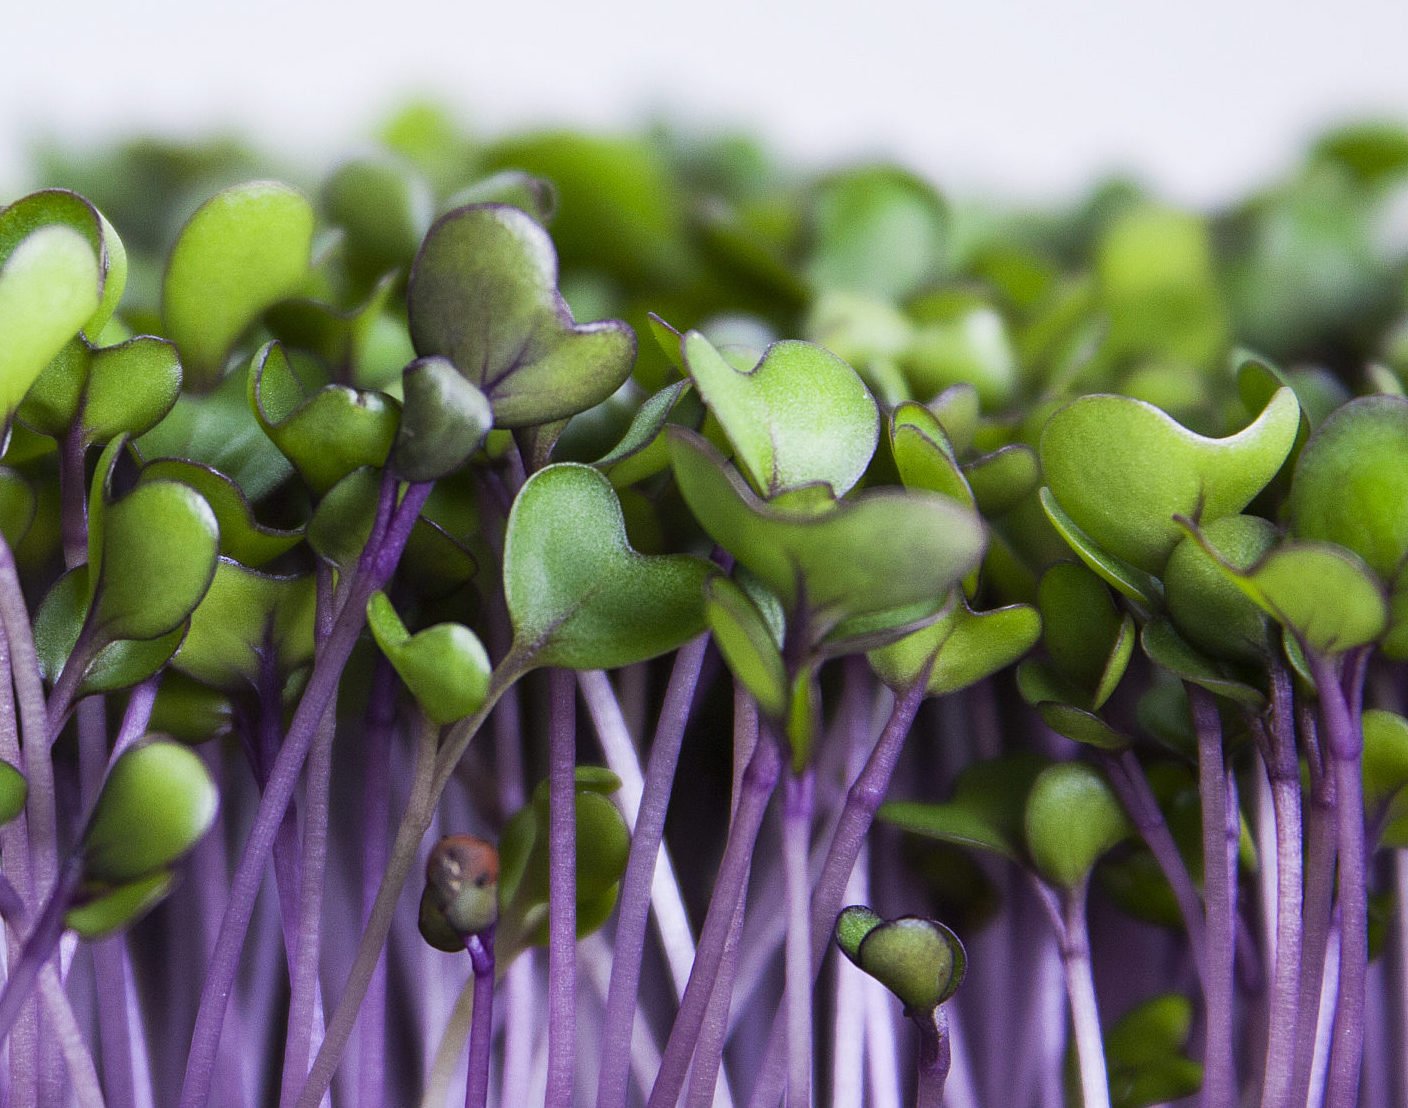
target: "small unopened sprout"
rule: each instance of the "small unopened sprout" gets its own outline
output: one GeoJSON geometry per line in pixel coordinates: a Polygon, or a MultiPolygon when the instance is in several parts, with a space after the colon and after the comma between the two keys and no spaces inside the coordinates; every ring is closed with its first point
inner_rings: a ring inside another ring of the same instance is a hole
{"type": "Polygon", "coordinates": [[[452,835],[441,839],[431,851],[426,865],[426,899],[441,914],[448,925],[461,936],[479,934],[493,926],[498,917],[498,891],[499,859],[497,849],[487,841],[468,835],[452,835]]]}

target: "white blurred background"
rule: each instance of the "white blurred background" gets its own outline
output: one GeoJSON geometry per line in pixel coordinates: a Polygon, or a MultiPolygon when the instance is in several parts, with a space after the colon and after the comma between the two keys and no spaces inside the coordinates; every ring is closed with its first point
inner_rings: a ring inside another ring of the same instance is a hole
{"type": "Polygon", "coordinates": [[[233,125],[266,145],[320,162],[345,149],[409,92],[439,95],[488,133],[532,121],[623,128],[656,114],[706,125],[746,125],[806,165],[826,165],[867,153],[896,156],[951,189],[1033,198],[1069,195],[1104,170],[1127,169],[1177,201],[1209,205],[1236,195],[1289,162],[1305,139],[1325,124],[1361,114],[1408,118],[1408,4],[1403,0],[1180,0],[973,0],[960,4],[911,0],[820,0],[766,4],[736,0],[597,0],[593,4],[491,3],[480,0],[349,0],[317,4],[280,0],[213,4],[175,0],[0,0],[0,198],[21,186],[28,144],[43,135],[90,143],[139,127],[178,137],[233,125]]]}

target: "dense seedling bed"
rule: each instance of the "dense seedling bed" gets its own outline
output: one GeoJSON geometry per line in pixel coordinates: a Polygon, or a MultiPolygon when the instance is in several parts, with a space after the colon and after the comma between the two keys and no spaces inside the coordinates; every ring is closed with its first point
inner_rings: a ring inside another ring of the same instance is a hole
{"type": "Polygon", "coordinates": [[[0,912],[6,924],[0,1087],[10,1105],[380,1105],[927,1106],[1372,1105],[1408,1102],[1408,797],[1408,398],[1408,270],[1393,220],[1408,193],[1408,132],[1368,125],[1331,133],[1265,192],[1213,214],[1181,211],[1125,181],[1045,212],[955,200],[888,164],[796,175],[747,140],[529,134],[480,141],[429,108],[410,109],[322,179],[298,179],[231,141],[42,155],[36,191],[0,208],[0,912]]]}

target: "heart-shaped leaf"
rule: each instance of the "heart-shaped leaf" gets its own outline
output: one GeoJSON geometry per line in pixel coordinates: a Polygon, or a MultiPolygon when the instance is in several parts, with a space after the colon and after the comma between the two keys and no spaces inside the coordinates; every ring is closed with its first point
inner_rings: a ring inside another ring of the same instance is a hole
{"type": "Polygon", "coordinates": [[[964,465],[964,472],[979,507],[986,518],[1005,514],[1036,490],[1040,484],[1040,469],[1035,452],[1028,445],[1012,444],[980,457],[964,465]]]}
{"type": "Polygon", "coordinates": [[[521,489],[509,517],[504,547],[504,587],[515,632],[515,651],[534,664],[574,668],[614,668],[671,651],[700,632],[704,627],[703,584],[711,569],[706,561],[686,555],[642,556],[628,542],[619,501],[609,481],[592,467],[568,463],[550,466],[533,475],[521,489]]]}
{"type": "Polygon", "coordinates": [[[256,181],[227,188],[203,204],[183,227],[169,257],[162,290],[162,308],[167,334],[179,348],[191,385],[207,389],[218,381],[227,355],[240,335],[271,304],[298,291],[307,276],[315,221],[312,207],[302,193],[286,185],[268,181],[256,181]]]}
{"type": "Polygon", "coordinates": [[[472,714],[482,706],[488,694],[492,665],[480,640],[464,625],[453,623],[438,623],[411,636],[384,593],[376,592],[369,600],[367,610],[368,624],[377,643],[433,723],[444,725],[472,714]]]}
{"type": "Polygon", "coordinates": [[[286,353],[276,341],[264,345],[255,357],[249,377],[249,403],[261,427],[316,493],[323,493],[359,466],[384,466],[397,434],[400,415],[395,403],[379,392],[365,392],[331,383],[307,397],[286,353]]]}
{"type": "Polygon", "coordinates": [[[772,343],[754,367],[744,373],[734,368],[702,334],[694,330],[683,336],[681,347],[686,368],[703,400],[725,430],[741,468],[765,497],[808,484],[825,483],[839,496],[850,490],[865,472],[878,440],[879,418],[875,402],[854,370],[834,354],[810,343],[791,341],[772,343]]]}
{"type": "Polygon", "coordinates": [[[0,262],[0,333],[6,337],[0,345],[0,400],[5,418],[13,414],[36,378],[93,315],[100,305],[101,273],[94,249],[81,233],[61,224],[49,224],[36,228],[17,243],[0,262]]]}
{"type": "Polygon", "coordinates": [[[178,670],[206,684],[230,693],[250,689],[260,680],[262,659],[272,656],[279,674],[286,676],[313,660],[316,585],[312,574],[286,577],[266,575],[222,557],[218,560],[210,586],[190,617],[190,630],[173,663],[178,670]]]}
{"type": "Polygon", "coordinates": [[[1141,646],[1149,659],[1182,679],[1255,710],[1261,708],[1265,698],[1256,688],[1228,676],[1210,659],[1188,644],[1169,621],[1160,619],[1147,623],[1140,634],[1141,646]]]}
{"type": "Polygon", "coordinates": [[[1037,755],[1023,753],[972,763],[958,775],[951,800],[938,804],[901,801],[885,803],[878,813],[882,820],[918,835],[954,844],[991,851],[1017,861],[1025,855],[1024,820],[1028,795],[1034,782],[1050,763],[1037,755]]]}
{"type": "Polygon", "coordinates": [[[1296,467],[1289,497],[1293,533],[1299,538],[1337,543],[1359,555],[1386,582],[1394,580],[1408,558],[1408,464],[1408,401],[1397,397],[1379,396],[1354,399],[1331,415],[1306,444],[1296,467]]]}
{"type": "Polygon", "coordinates": [[[863,906],[851,906],[840,912],[835,929],[837,944],[850,961],[886,986],[903,1002],[908,1013],[919,1014],[932,1011],[955,993],[966,972],[966,953],[960,940],[950,929],[934,920],[917,917],[903,917],[887,921],[863,906]]]}
{"type": "Polygon", "coordinates": [[[512,428],[552,422],[588,409],[611,395],[628,376],[635,356],[635,334],[620,320],[577,325],[557,289],[557,262],[551,239],[538,223],[520,209],[503,205],[470,205],[440,218],[428,233],[412,268],[407,299],[412,339],[420,356],[443,356],[490,399],[496,426],[512,428]]]}
{"type": "Polygon", "coordinates": [[[1121,806],[1100,770],[1081,762],[1066,762],[1049,767],[1037,777],[1027,798],[1025,820],[1026,842],[1034,863],[1042,875],[1063,888],[1075,888],[1088,875],[1098,858],[1133,831],[1121,806]]]}
{"type": "Polygon", "coordinates": [[[1204,535],[1185,520],[1185,524],[1229,580],[1265,612],[1300,639],[1309,649],[1331,655],[1376,641],[1386,630],[1389,611],[1386,597],[1375,575],[1356,554],[1331,543],[1284,541],[1247,570],[1237,569],[1204,535]]]}
{"type": "Polygon", "coordinates": [[[891,415],[890,430],[892,454],[902,482],[906,488],[936,492],[972,507],[976,506],[976,499],[967,477],[958,461],[954,447],[939,420],[926,408],[911,401],[896,406],[891,415]]]}
{"type": "Polygon", "coordinates": [[[707,533],[781,600],[793,619],[803,614],[818,639],[843,619],[930,602],[936,612],[950,588],[978,563],[986,539],[978,516],[949,498],[927,493],[884,489],[836,503],[824,497],[822,511],[763,502],[702,438],[678,427],[668,431],[675,474],[686,502],[707,533]]]}
{"type": "Polygon", "coordinates": [[[214,821],[218,800],[216,788],[200,758],[186,747],[170,742],[154,741],[130,750],[117,759],[103,786],[81,844],[84,881],[122,886],[165,870],[196,845],[214,821]]]}
{"type": "Polygon", "coordinates": [[[974,612],[962,598],[935,622],[889,646],[869,653],[869,662],[884,682],[896,690],[908,689],[927,670],[926,695],[945,695],[966,687],[1015,663],[1035,645],[1041,634],[1041,616],[1029,605],[1014,605],[990,611],[974,612]]]}
{"type": "Polygon", "coordinates": [[[1205,523],[1240,511],[1277,473],[1295,441],[1300,414],[1293,392],[1282,388],[1251,425],[1234,436],[1212,440],[1189,431],[1154,406],[1125,397],[1101,395],[1081,397],[1053,415],[1042,432],[1040,454],[1043,472],[1052,495],[1071,520],[1101,548],[1147,573],[1159,574],[1182,533],[1172,517],[1181,514],[1205,523]]]}
{"type": "Polygon", "coordinates": [[[450,362],[442,358],[422,358],[410,364],[403,373],[403,408],[390,462],[395,472],[410,482],[435,480],[456,470],[480,448],[493,423],[492,409],[484,394],[460,374],[450,362]]]}

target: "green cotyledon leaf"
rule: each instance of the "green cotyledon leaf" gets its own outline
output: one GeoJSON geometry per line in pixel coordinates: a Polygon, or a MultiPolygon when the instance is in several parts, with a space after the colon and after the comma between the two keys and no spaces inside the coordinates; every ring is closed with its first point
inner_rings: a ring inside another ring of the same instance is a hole
{"type": "Polygon", "coordinates": [[[1172,517],[1182,515],[1205,523],[1240,511],[1277,474],[1295,441],[1301,413],[1293,392],[1284,388],[1277,391],[1257,419],[1242,432],[1217,440],[1192,433],[1154,406],[1125,397],[1106,395],[1084,396],[1053,414],[1041,435],[1040,460],[1047,485],[1062,510],[1103,549],[1147,573],[1158,575],[1183,533],[1172,517]]]}
{"type": "Polygon", "coordinates": [[[608,479],[590,466],[566,462],[541,469],[523,485],[509,515],[504,548],[504,584],[516,645],[534,664],[582,668],[614,668],[673,650],[704,628],[703,584],[712,569],[707,561],[687,555],[645,556],[632,549],[627,538],[619,500],[608,479]]]}
{"type": "Polygon", "coordinates": [[[467,205],[440,218],[427,234],[412,268],[407,297],[411,334],[418,355],[446,357],[491,403],[496,427],[528,427],[566,418],[605,400],[625,381],[635,358],[635,334],[621,321],[577,324],[557,288],[557,258],[549,234],[526,212],[504,204],[467,205]]]}

